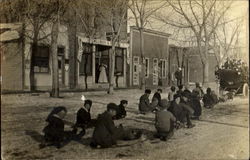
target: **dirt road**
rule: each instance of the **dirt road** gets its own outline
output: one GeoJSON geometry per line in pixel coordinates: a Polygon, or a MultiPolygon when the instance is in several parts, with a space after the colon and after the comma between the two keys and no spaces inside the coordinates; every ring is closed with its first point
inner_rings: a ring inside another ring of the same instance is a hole
{"type": "MultiPolygon", "coordinates": [[[[77,109],[81,106],[80,93],[74,94],[65,94],[63,98],[56,99],[50,98],[46,95],[35,96],[25,95],[2,95],[1,120],[1,125],[2,151],[1,155],[3,159],[84,159],[88,159],[92,158],[97,159],[168,159],[249,159],[249,106],[248,99],[237,98],[232,101],[220,104],[213,109],[203,109],[202,117],[200,121],[192,121],[196,126],[191,129],[180,129],[176,131],[172,139],[165,142],[152,138],[155,131],[154,124],[154,115],[150,114],[145,116],[137,114],[138,100],[142,92],[138,90],[122,90],[113,95],[106,95],[105,92],[94,92],[84,93],[86,97],[93,100],[92,115],[95,117],[106,109],[106,104],[112,101],[118,104],[121,99],[125,99],[129,100],[128,115],[125,119],[114,122],[118,124],[122,123],[126,127],[140,128],[144,130],[148,140],[143,141],[119,142],[118,147],[106,149],[92,149],[88,146],[93,130],[89,129],[81,141],[72,141],[62,148],[48,147],[40,150],[38,146],[42,136],[42,130],[45,125],[45,118],[51,110],[53,106],[65,105],[68,109],[67,121],[74,122],[77,109]]],[[[164,93],[162,97],[168,97],[164,93]]],[[[69,125],[66,129],[70,129],[69,125]]]]}

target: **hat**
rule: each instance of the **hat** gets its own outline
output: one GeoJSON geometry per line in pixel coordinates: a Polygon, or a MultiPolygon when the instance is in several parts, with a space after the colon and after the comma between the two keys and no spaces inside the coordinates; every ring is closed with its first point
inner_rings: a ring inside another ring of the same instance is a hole
{"type": "Polygon", "coordinates": [[[107,110],[116,110],[117,109],[117,105],[114,103],[109,103],[107,106],[107,110]]]}
{"type": "Polygon", "coordinates": [[[159,106],[163,109],[168,108],[168,100],[166,99],[162,99],[159,106]]]}
{"type": "Polygon", "coordinates": [[[145,91],[146,92],[144,93],[151,94],[151,90],[150,89],[146,89],[145,91]]]}
{"type": "Polygon", "coordinates": [[[179,94],[175,94],[174,96],[174,100],[181,97],[180,96],[179,94]]]}
{"type": "Polygon", "coordinates": [[[90,100],[85,100],[84,105],[89,104],[91,107],[92,105],[92,101],[90,100]]]}
{"type": "Polygon", "coordinates": [[[121,100],[120,103],[123,104],[128,104],[128,101],[126,100],[121,100]]]}

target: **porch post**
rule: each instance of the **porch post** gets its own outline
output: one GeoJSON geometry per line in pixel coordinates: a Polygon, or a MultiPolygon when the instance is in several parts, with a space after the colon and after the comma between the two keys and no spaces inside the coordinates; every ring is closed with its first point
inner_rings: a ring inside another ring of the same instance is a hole
{"type": "Polygon", "coordinates": [[[126,52],[127,54],[127,48],[124,48],[123,51],[123,65],[124,63],[123,70],[123,81],[124,87],[127,87],[126,83],[127,85],[126,80],[126,73],[127,69],[126,66],[127,68],[126,62],[127,64],[127,57],[126,52]]]}
{"type": "Polygon", "coordinates": [[[96,68],[95,61],[95,57],[96,47],[93,43],[92,52],[92,81],[94,85],[95,83],[95,79],[96,73],[95,75],[96,68]]]}

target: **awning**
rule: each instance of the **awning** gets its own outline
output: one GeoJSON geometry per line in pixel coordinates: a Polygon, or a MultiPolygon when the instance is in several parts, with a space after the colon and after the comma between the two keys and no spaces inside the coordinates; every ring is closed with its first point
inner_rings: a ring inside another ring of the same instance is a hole
{"type": "MultiPolygon", "coordinates": [[[[84,37],[82,33],[78,33],[77,36],[77,37],[81,42],[85,43],[89,43],[99,45],[110,46],[110,47],[112,46],[111,41],[109,41],[101,39],[96,39],[88,38],[84,37]]],[[[128,48],[129,46],[129,44],[128,43],[120,42],[119,41],[118,45],[116,45],[117,47],[124,48],[128,48]]]]}

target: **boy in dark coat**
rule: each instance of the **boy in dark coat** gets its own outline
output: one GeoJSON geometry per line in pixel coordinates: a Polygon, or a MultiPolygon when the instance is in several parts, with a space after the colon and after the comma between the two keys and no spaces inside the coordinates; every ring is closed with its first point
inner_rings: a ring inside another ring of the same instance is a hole
{"type": "Polygon", "coordinates": [[[177,94],[181,96],[181,95],[183,91],[183,85],[179,85],[178,87],[178,91],[175,93],[177,94]]]}
{"type": "Polygon", "coordinates": [[[157,89],[157,93],[156,91],[155,94],[153,96],[152,101],[153,101],[155,97],[157,99],[159,104],[160,104],[161,100],[161,97],[162,89],[157,89]]]}
{"type": "Polygon", "coordinates": [[[116,127],[112,118],[112,117],[116,115],[117,105],[113,103],[109,103],[107,106],[107,111],[99,115],[98,116],[95,128],[93,133],[92,140],[90,146],[95,148],[99,146],[103,148],[111,147],[111,146],[116,144],[117,140],[125,140],[123,139],[129,140],[139,138],[140,135],[134,132],[126,131],[123,128],[121,124],[119,127],[116,127]]]}
{"type": "Polygon", "coordinates": [[[216,103],[216,102],[213,96],[212,97],[212,93],[211,88],[207,88],[206,94],[203,96],[204,107],[208,108],[212,108],[216,103]]]}
{"type": "Polygon", "coordinates": [[[158,104],[158,100],[155,98],[152,103],[152,105],[149,100],[149,95],[151,94],[151,90],[147,89],[145,90],[145,94],[140,97],[139,105],[139,109],[140,113],[144,114],[150,112],[151,112],[156,109],[156,108],[158,104]]]}
{"type": "Polygon", "coordinates": [[[46,142],[42,144],[41,143],[40,148],[42,148],[49,145],[54,145],[58,148],[62,147],[62,143],[67,136],[66,132],[64,130],[64,126],[65,124],[63,120],[67,112],[66,108],[62,106],[58,106],[60,107],[55,107],[52,111],[48,116],[46,120],[48,123],[48,125],[43,129],[45,141],[46,142]]]}
{"type": "Polygon", "coordinates": [[[191,95],[189,102],[190,106],[194,109],[194,113],[192,119],[194,119],[199,120],[202,112],[202,108],[200,102],[199,94],[198,92],[194,90],[192,94],[191,95]]]}
{"type": "Polygon", "coordinates": [[[126,112],[125,108],[128,104],[128,101],[126,100],[122,100],[121,99],[120,104],[117,108],[117,112],[113,119],[120,119],[126,117],[126,112]]]}
{"type": "Polygon", "coordinates": [[[161,139],[161,140],[165,141],[171,137],[172,135],[173,137],[174,129],[174,123],[176,120],[176,119],[172,113],[167,110],[169,105],[168,106],[168,101],[165,99],[164,98],[161,102],[160,110],[158,111],[156,111],[155,120],[155,127],[157,131],[157,135],[155,135],[161,139]]]}
{"type": "Polygon", "coordinates": [[[92,105],[92,101],[90,100],[85,100],[84,105],[83,107],[78,110],[77,115],[76,123],[75,123],[73,131],[75,133],[77,133],[77,127],[79,127],[83,130],[78,134],[79,139],[80,138],[85,135],[85,129],[92,126],[93,124],[92,125],[90,110],[92,105]]]}
{"type": "Polygon", "coordinates": [[[179,121],[183,124],[184,124],[186,120],[187,122],[187,127],[190,128],[194,127],[194,126],[191,122],[190,117],[190,113],[191,115],[192,111],[189,106],[187,106],[186,102],[181,98],[184,98],[177,94],[175,95],[174,96],[174,101],[171,103],[172,111],[171,111],[176,118],[178,122],[179,121]]]}

